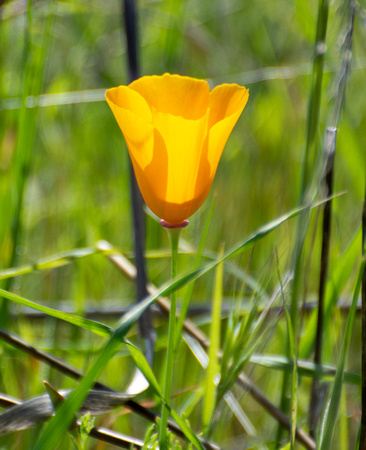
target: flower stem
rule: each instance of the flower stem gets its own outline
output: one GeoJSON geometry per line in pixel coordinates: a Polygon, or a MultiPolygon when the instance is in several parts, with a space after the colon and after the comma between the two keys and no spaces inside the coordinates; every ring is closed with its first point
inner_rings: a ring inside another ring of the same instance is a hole
{"type": "MultiPolygon", "coordinates": [[[[168,340],[166,359],[165,379],[164,386],[164,395],[165,403],[169,405],[170,397],[173,368],[174,356],[174,347],[175,341],[174,336],[175,332],[176,310],[176,293],[174,290],[171,294],[171,304],[169,317],[168,340]]],[[[167,228],[170,240],[172,256],[171,261],[171,275],[173,280],[177,274],[177,263],[179,239],[181,230],[181,228],[167,228]]],[[[168,448],[167,435],[167,423],[169,411],[165,404],[162,405],[160,432],[159,446],[160,450],[164,450],[168,448]]]]}

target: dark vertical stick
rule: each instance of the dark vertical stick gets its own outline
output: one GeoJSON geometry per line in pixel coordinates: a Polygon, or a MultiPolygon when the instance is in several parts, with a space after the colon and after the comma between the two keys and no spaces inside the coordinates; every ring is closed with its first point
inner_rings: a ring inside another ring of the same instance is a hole
{"type": "MultiPolygon", "coordinates": [[[[315,344],[315,348],[314,363],[319,365],[322,364],[323,329],[324,309],[324,298],[329,262],[329,257],[331,226],[332,204],[330,201],[325,204],[324,208],[322,234],[321,260],[318,296],[318,309],[317,326],[315,344]]],[[[324,175],[325,193],[325,197],[331,196],[333,191],[334,158],[335,154],[336,128],[327,128],[325,149],[326,155],[326,166],[324,175]]],[[[315,439],[317,424],[319,419],[322,402],[321,399],[321,387],[318,379],[314,378],[312,383],[310,407],[309,412],[309,435],[315,439]]]]}
{"type": "MultiPolygon", "coordinates": [[[[361,386],[361,412],[362,410],[361,419],[361,429],[359,449],[364,450],[366,449],[366,269],[363,274],[362,285],[362,331],[362,364],[361,379],[362,377],[361,386]]],[[[365,192],[365,197],[363,206],[362,221],[362,254],[365,258],[366,232],[366,189],[365,192]]]]}
{"type": "MultiPolygon", "coordinates": [[[[344,103],[345,93],[347,78],[350,68],[352,53],[352,44],[354,25],[356,3],[354,0],[349,3],[349,11],[348,28],[344,42],[344,50],[341,67],[338,75],[337,86],[332,117],[332,126],[327,128],[325,148],[327,159],[324,177],[326,193],[326,197],[332,195],[333,187],[333,168],[336,146],[336,140],[337,128],[341,110],[344,103]]],[[[323,236],[321,254],[321,262],[319,286],[317,332],[316,332],[314,361],[317,365],[322,363],[322,348],[323,342],[322,337],[324,325],[324,298],[328,267],[330,238],[330,230],[332,205],[330,201],[324,206],[323,227],[323,236]]],[[[315,438],[317,425],[321,411],[323,394],[319,381],[314,379],[312,385],[309,415],[309,433],[311,437],[315,438]]]]}
{"type": "Polygon", "coordinates": [[[128,66],[129,76],[129,81],[131,82],[139,78],[140,74],[138,59],[138,51],[137,28],[137,13],[136,9],[135,0],[124,0],[124,22],[127,45],[128,66]]]}
{"type": "MultiPolygon", "coordinates": [[[[145,219],[143,211],[143,200],[139,189],[131,162],[130,163],[130,185],[132,204],[135,253],[135,257],[137,272],[136,282],[137,290],[137,300],[139,301],[148,295],[147,288],[147,280],[144,255],[145,247],[145,219]]],[[[138,49],[137,28],[137,16],[135,0],[123,0],[124,14],[124,24],[126,37],[128,61],[129,81],[131,82],[139,77],[138,49]]],[[[139,331],[140,335],[145,342],[145,352],[147,360],[152,364],[153,358],[154,336],[151,311],[148,308],[139,319],[139,331]]]]}

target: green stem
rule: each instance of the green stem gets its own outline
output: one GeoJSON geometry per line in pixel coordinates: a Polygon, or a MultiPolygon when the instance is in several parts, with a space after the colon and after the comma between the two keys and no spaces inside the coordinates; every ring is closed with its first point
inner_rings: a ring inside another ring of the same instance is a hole
{"type": "MultiPolygon", "coordinates": [[[[171,304],[169,317],[168,340],[166,359],[166,364],[164,388],[164,398],[167,405],[170,401],[171,386],[173,370],[174,354],[174,347],[175,341],[174,336],[175,332],[176,312],[176,292],[172,290],[171,297],[171,304]]],[[[177,276],[177,263],[179,239],[181,230],[181,228],[167,228],[170,240],[172,256],[171,261],[171,270],[172,280],[177,276]]],[[[160,432],[159,446],[160,450],[164,450],[168,448],[167,435],[167,423],[169,412],[165,404],[162,405],[160,432]]]]}

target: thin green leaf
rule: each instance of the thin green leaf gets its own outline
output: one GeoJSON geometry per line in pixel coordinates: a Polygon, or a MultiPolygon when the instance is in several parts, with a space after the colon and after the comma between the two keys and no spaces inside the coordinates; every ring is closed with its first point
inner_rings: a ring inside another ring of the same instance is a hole
{"type": "MultiPolygon", "coordinates": [[[[302,360],[298,360],[297,363],[298,372],[299,376],[305,376],[320,379],[324,381],[333,380],[336,374],[336,368],[329,365],[317,365],[312,362],[302,360]]],[[[252,354],[249,362],[276,370],[287,371],[293,371],[293,361],[283,356],[265,355],[260,355],[252,354]]],[[[344,382],[351,384],[360,385],[361,383],[361,375],[358,373],[346,371],[344,373],[344,382]]]]}
{"type": "Polygon", "coordinates": [[[351,339],[358,298],[361,287],[362,279],[366,265],[365,259],[364,258],[359,268],[358,276],[351,306],[347,321],[346,328],[343,340],[333,389],[328,407],[324,418],[320,445],[319,450],[326,450],[331,448],[333,434],[338,413],[342,389],[344,369],[346,359],[348,352],[351,339]]]}
{"type": "Polygon", "coordinates": [[[185,400],[180,404],[179,409],[181,414],[185,417],[189,417],[192,413],[192,412],[196,410],[197,406],[201,400],[203,395],[203,390],[202,388],[198,388],[198,389],[191,392],[187,394],[185,400]]]}
{"type": "Polygon", "coordinates": [[[196,448],[200,450],[204,450],[204,448],[200,441],[191,429],[187,424],[174,410],[170,409],[170,413],[173,418],[181,429],[189,441],[196,446],[196,448]]]}
{"type": "Polygon", "coordinates": [[[113,331],[113,329],[105,324],[88,319],[82,318],[82,317],[63,312],[44,306],[38,304],[17,295],[13,293],[0,289],[0,296],[17,303],[44,313],[48,315],[67,322],[92,332],[98,335],[105,337],[109,337],[113,331]]]}
{"type": "Polygon", "coordinates": [[[53,269],[72,263],[76,259],[82,258],[99,253],[102,251],[94,248],[80,248],[67,251],[63,252],[53,256],[43,259],[38,262],[17,267],[15,267],[0,271],[0,280],[12,278],[22,275],[31,273],[35,271],[48,270],[53,269]]]}
{"type": "Polygon", "coordinates": [[[229,391],[225,394],[224,398],[226,402],[247,434],[252,437],[255,437],[257,434],[256,430],[238,401],[233,392],[229,391]]]}
{"type": "Polygon", "coordinates": [[[185,332],[183,334],[183,338],[189,348],[203,369],[207,369],[208,365],[208,356],[205,350],[199,342],[193,337],[189,334],[185,332]]]}
{"type": "Polygon", "coordinates": [[[158,382],[156,379],[154,374],[149,364],[144,355],[139,348],[132,343],[126,339],[124,342],[126,343],[133,359],[138,367],[149,383],[154,390],[156,394],[159,398],[163,398],[163,394],[158,382]]]}
{"type": "Polygon", "coordinates": [[[290,354],[293,362],[292,381],[291,400],[292,400],[291,419],[291,449],[293,449],[295,444],[295,438],[297,419],[297,407],[298,393],[297,395],[298,387],[297,362],[295,340],[294,331],[292,326],[291,319],[289,312],[285,304],[284,305],[285,313],[288,332],[288,337],[290,350],[290,354]]]}
{"type": "Polygon", "coordinates": [[[297,413],[298,391],[298,382],[297,363],[296,340],[296,336],[294,328],[292,323],[291,316],[286,305],[283,285],[279,268],[279,263],[277,251],[276,250],[277,266],[277,272],[281,290],[281,294],[283,301],[283,306],[285,313],[287,328],[287,340],[289,344],[289,354],[292,360],[293,369],[292,374],[292,378],[291,401],[292,405],[291,412],[291,419],[290,442],[291,450],[295,447],[295,441],[297,422],[297,413]]]}
{"type": "MultiPolygon", "coordinates": [[[[221,326],[221,311],[222,301],[223,279],[223,264],[219,264],[216,269],[216,274],[211,324],[210,329],[210,344],[208,352],[209,360],[204,386],[204,393],[202,419],[202,424],[204,432],[208,435],[216,404],[216,388],[217,378],[219,374],[219,358],[218,353],[220,348],[221,326]]],[[[223,254],[223,246],[222,246],[219,253],[219,259],[221,259],[223,254]]]]}
{"type": "Polygon", "coordinates": [[[361,431],[361,422],[360,420],[358,429],[356,439],[355,449],[360,449],[360,445],[361,431]]]}

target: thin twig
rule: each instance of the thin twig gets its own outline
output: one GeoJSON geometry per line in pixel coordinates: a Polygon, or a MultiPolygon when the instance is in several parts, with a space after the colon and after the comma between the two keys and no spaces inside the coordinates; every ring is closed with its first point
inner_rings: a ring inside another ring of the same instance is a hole
{"type": "Polygon", "coordinates": [[[135,438],[126,436],[104,428],[98,428],[94,427],[89,431],[89,436],[104,442],[112,444],[118,446],[122,448],[131,449],[138,449],[143,448],[143,442],[135,438]]]}
{"type": "MultiPolygon", "coordinates": [[[[139,449],[143,447],[143,442],[137,439],[124,435],[115,432],[104,428],[93,427],[89,432],[89,436],[101,441],[112,444],[121,448],[131,449],[139,449]]],[[[22,402],[16,399],[10,397],[4,394],[0,393],[0,406],[4,408],[10,408],[10,407],[22,404],[22,402]]],[[[78,420],[77,424],[80,426],[80,422],[78,420]]]]}
{"type": "MultiPolygon", "coordinates": [[[[362,360],[361,383],[362,388],[361,393],[361,429],[359,450],[366,450],[366,269],[365,269],[362,280],[362,349],[362,360]]],[[[366,189],[365,191],[365,197],[363,206],[362,221],[362,255],[365,256],[366,234],[366,189]]]]}

